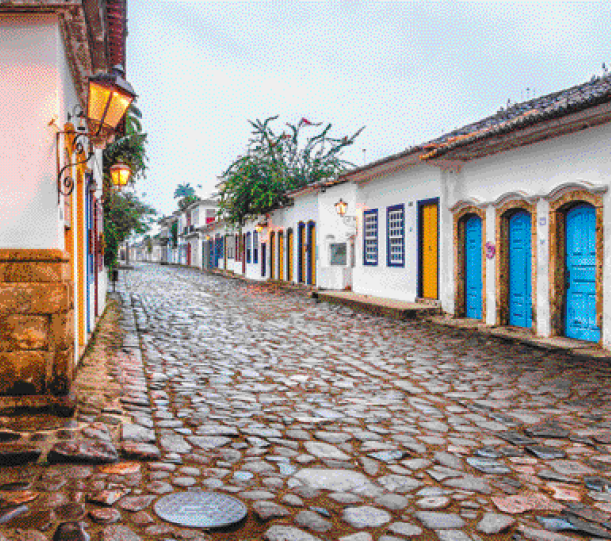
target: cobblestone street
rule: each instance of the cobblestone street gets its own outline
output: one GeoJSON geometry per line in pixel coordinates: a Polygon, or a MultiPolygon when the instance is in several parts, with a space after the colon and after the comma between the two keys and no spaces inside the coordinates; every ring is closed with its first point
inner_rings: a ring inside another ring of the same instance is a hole
{"type": "MultiPolygon", "coordinates": [[[[433,530],[441,540],[461,540],[516,530],[532,539],[549,536],[536,517],[563,515],[562,519],[542,521],[547,527],[580,529],[584,535],[609,537],[601,526],[611,514],[611,498],[607,491],[611,426],[608,419],[610,367],[605,364],[508,344],[481,336],[440,329],[426,323],[400,322],[371,317],[311,300],[299,294],[182,269],[144,266],[128,275],[128,290],[136,301],[157,440],[165,460],[177,466],[152,465],[152,488],[202,487],[234,493],[251,508],[250,518],[235,538],[297,539],[399,540],[420,535],[430,538],[433,530]],[[566,521],[572,512],[583,520],[566,521]]],[[[149,426],[145,409],[142,425],[149,426]]]]}
{"type": "Polygon", "coordinates": [[[80,441],[104,440],[105,423],[121,440],[123,462],[96,466],[97,457],[114,459],[105,447],[53,448],[44,464],[3,468],[1,477],[0,536],[23,541],[60,541],[165,539],[302,541],[323,540],[358,541],[420,539],[450,541],[501,539],[561,540],[611,537],[609,382],[611,370],[604,362],[506,343],[495,338],[416,321],[405,322],[364,315],[345,308],[319,303],[298,292],[205,274],[193,269],[144,265],[127,272],[118,289],[123,302],[125,339],[115,374],[124,390],[114,406],[96,409],[91,399],[68,428],[94,422],[79,436],[62,436],[80,441]],[[211,490],[237,497],[248,506],[248,518],[233,528],[203,532],[168,524],[157,517],[152,507],[161,495],[188,490],[211,490]],[[73,457],[90,465],[60,465],[70,448],[73,457]],[[54,534],[50,524],[62,523],[54,534]]]}

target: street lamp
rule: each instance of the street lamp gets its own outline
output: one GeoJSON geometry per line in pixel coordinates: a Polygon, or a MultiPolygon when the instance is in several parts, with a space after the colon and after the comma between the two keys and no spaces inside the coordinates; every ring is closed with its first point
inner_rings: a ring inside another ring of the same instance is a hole
{"type": "Polygon", "coordinates": [[[122,162],[118,162],[110,167],[110,172],[112,185],[118,189],[119,191],[128,184],[130,179],[132,175],[132,171],[130,167],[126,164],[122,162]]]}
{"type": "MultiPolygon", "coordinates": [[[[59,200],[59,193],[69,197],[74,189],[75,183],[71,176],[67,173],[71,167],[87,163],[94,153],[92,139],[104,140],[114,133],[136,96],[132,87],[124,78],[124,69],[119,65],[113,67],[110,73],[101,73],[90,77],[88,85],[87,122],[90,128],[89,132],[80,131],[58,132],[57,137],[57,153],[58,165],[60,160],[59,141],[60,134],[73,138],[73,144],[77,155],[84,154],[84,146],[82,138],[87,137],[88,151],[85,157],[73,163],[68,163],[59,170],[57,179],[59,200]]],[[[125,179],[125,170],[122,171],[121,178],[117,177],[117,182],[125,179]]],[[[77,116],[82,118],[86,115],[81,111],[77,116]]]]}

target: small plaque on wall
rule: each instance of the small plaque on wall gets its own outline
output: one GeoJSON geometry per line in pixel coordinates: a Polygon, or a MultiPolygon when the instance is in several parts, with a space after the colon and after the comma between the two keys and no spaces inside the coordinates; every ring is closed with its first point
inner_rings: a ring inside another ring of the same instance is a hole
{"type": "Polygon", "coordinates": [[[485,250],[486,258],[488,259],[492,259],[495,257],[496,251],[496,246],[491,242],[486,242],[485,246],[485,250]]]}

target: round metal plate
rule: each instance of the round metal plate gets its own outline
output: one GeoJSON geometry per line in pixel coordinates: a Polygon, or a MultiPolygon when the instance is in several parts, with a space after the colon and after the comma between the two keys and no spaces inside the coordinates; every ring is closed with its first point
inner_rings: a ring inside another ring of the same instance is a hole
{"type": "Polygon", "coordinates": [[[169,522],[180,525],[190,527],[212,528],[229,526],[240,522],[247,514],[247,507],[240,501],[235,498],[219,493],[199,491],[175,493],[160,498],[154,505],[154,510],[159,517],[169,522]]]}

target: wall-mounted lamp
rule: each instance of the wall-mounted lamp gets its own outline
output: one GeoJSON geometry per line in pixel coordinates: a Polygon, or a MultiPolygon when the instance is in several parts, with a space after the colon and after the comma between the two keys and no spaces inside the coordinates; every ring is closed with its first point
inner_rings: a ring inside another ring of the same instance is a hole
{"type": "Polygon", "coordinates": [[[335,204],[335,208],[338,215],[342,217],[345,215],[348,205],[347,203],[343,201],[344,200],[340,198],[340,200],[335,204]]]}
{"type": "Polygon", "coordinates": [[[341,199],[335,204],[336,213],[342,218],[344,225],[352,228],[356,228],[356,216],[347,216],[346,213],[348,204],[341,199]]]}
{"type": "Polygon", "coordinates": [[[132,171],[130,167],[126,164],[122,162],[118,162],[110,167],[111,181],[113,186],[117,188],[119,191],[128,184],[130,180],[132,175],[132,171]]]}
{"type": "MultiPolygon", "coordinates": [[[[77,154],[84,154],[84,138],[87,139],[87,153],[83,158],[73,163],[68,163],[58,170],[58,202],[60,193],[68,197],[74,189],[75,183],[71,176],[67,173],[70,168],[87,163],[94,153],[92,139],[105,140],[114,133],[136,96],[132,87],[124,78],[124,71],[122,66],[114,66],[109,74],[102,73],[90,77],[88,87],[87,122],[90,128],[89,132],[83,131],[85,126],[80,126],[78,131],[57,132],[57,141],[58,165],[59,163],[59,139],[60,135],[73,138],[72,144],[77,154]]],[[[85,115],[83,111],[76,113],[76,107],[68,117],[69,122],[74,115],[82,120],[85,115]]]]}
{"type": "Polygon", "coordinates": [[[268,223],[266,222],[260,222],[255,225],[255,230],[257,233],[261,233],[262,232],[264,228],[268,227],[268,223]]]}
{"type": "Polygon", "coordinates": [[[100,73],[89,78],[89,89],[87,111],[87,118],[90,129],[95,136],[104,135],[104,132],[109,132],[105,135],[111,135],[122,120],[136,95],[131,85],[124,78],[125,73],[122,66],[116,64],[109,73],[100,73]]]}

